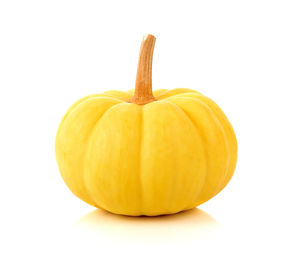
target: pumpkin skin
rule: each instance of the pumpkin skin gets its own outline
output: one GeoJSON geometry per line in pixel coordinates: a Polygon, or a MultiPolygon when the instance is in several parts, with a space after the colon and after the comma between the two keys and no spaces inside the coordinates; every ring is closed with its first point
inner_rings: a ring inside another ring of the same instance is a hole
{"type": "Polygon", "coordinates": [[[237,159],[237,141],[231,125],[221,109],[210,99],[195,91],[183,88],[171,90],[162,89],[152,92],[156,100],[144,105],[140,105],[130,102],[134,92],[109,91],[102,94],[88,96],[78,101],[68,110],[61,123],[57,133],[55,146],[58,165],[63,179],[71,191],[78,197],[89,204],[117,214],[136,216],[143,215],[151,216],[176,213],[180,211],[193,208],[207,201],[221,191],[232,177],[237,159]]]}

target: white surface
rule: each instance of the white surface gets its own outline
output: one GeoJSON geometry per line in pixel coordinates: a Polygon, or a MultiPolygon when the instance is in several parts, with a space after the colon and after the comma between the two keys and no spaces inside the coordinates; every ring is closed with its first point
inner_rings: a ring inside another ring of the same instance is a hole
{"type": "Polygon", "coordinates": [[[300,57],[300,10],[299,1],[77,1],[0,1],[0,108],[1,112],[0,139],[1,168],[0,187],[1,199],[0,234],[0,253],[110,253],[114,252],[131,253],[180,253],[188,251],[199,253],[299,253],[299,193],[300,165],[299,161],[300,57]],[[235,175],[223,192],[196,210],[174,216],[162,217],[155,219],[122,217],[100,212],[82,202],[70,193],[60,177],[54,154],[54,143],[57,126],[68,107],[80,97],[112,89],[126,90],[134,87],[139,48],[144,33],[153,33],[157,38],[154,57],[153,82],[154,89],[164,88],[188,87],[200,91],[215,100],[223,109],[234,126],[239,144],[239,158],[235,175]]]}

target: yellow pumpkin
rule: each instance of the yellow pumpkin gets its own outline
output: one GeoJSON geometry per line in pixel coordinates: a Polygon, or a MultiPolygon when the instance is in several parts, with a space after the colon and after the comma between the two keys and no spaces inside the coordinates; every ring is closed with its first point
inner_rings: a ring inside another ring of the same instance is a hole
{"type": "Polygon", "coordinates": [[[59,168],[63,179],[72,192],[78,197],[89,204],[117,214],[136,216],[143,215],[151,216],[176,213],[180,211],[193,208],[210,199],[222,190],[233,175],[237,158],[237,144],[234,132],[228,120],[220,108],[211,100],[198,92],[185,88],[170,90],[162,89],[152,92],[152,59],[155,37],[151,35],[146,35],[142,43],[138,68],[135,91],[122,92],[118,91],[111,91],[85,97],[72,105],[62,120],[56,136],[56,156],[59,168]]]}

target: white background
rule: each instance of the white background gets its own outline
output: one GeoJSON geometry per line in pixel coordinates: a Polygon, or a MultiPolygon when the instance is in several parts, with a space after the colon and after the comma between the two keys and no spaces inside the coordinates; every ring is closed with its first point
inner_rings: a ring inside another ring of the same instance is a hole
{"type": "Polygon", "coordinates": [[[250,1],[153,1],[55,1],[4,1],[0,1],[0,144],[1,164],[0,191],[1,195],[0,238],[0,253],[187,253],[300,253],[299,235],[300,127],[300,5],[299,1],[254,0],[250,1]],[[62,181],[55,161],[54,144],[56,130],[63,115],[73,102],[86,95],[113,89],[126,90],[134,87],[139,48],[142,36],[147,33],[153,33],[157,38],[153,66],[153,89],[185,87],[197,90],[216,101],[226,113],[236,131],[239,147],[239,157],[235,174],[228,186],[220,194],[197,209],[176,215],[156,218],[131,218],[112,215],[102,211],[97,211],[73,196],[62,181]]]}

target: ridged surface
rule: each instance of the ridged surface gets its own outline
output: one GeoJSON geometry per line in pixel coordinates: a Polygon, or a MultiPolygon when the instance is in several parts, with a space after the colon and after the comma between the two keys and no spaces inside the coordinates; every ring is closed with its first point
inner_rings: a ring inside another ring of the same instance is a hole
{"type": "Polygon", "coordinates": [[[58,164],[62,177],[72,192],[81,199],[90,204],[118,214],[135,215],[156,215],[173,213],[192,208],[208,200],[223,189],[232,176],[237,158],[237,145],[235,135],[231,126],[223,112],[213,101],[197,92],[189,89],[177,89],[171,90],[162,89],[152,92],[157,100],[142,106],[129,102],[134,92],[109,91],[102,94],[88,96],[76,102],[68,111],[64,117],[57,132],[56,143],[56,155],[58,164]]]}

